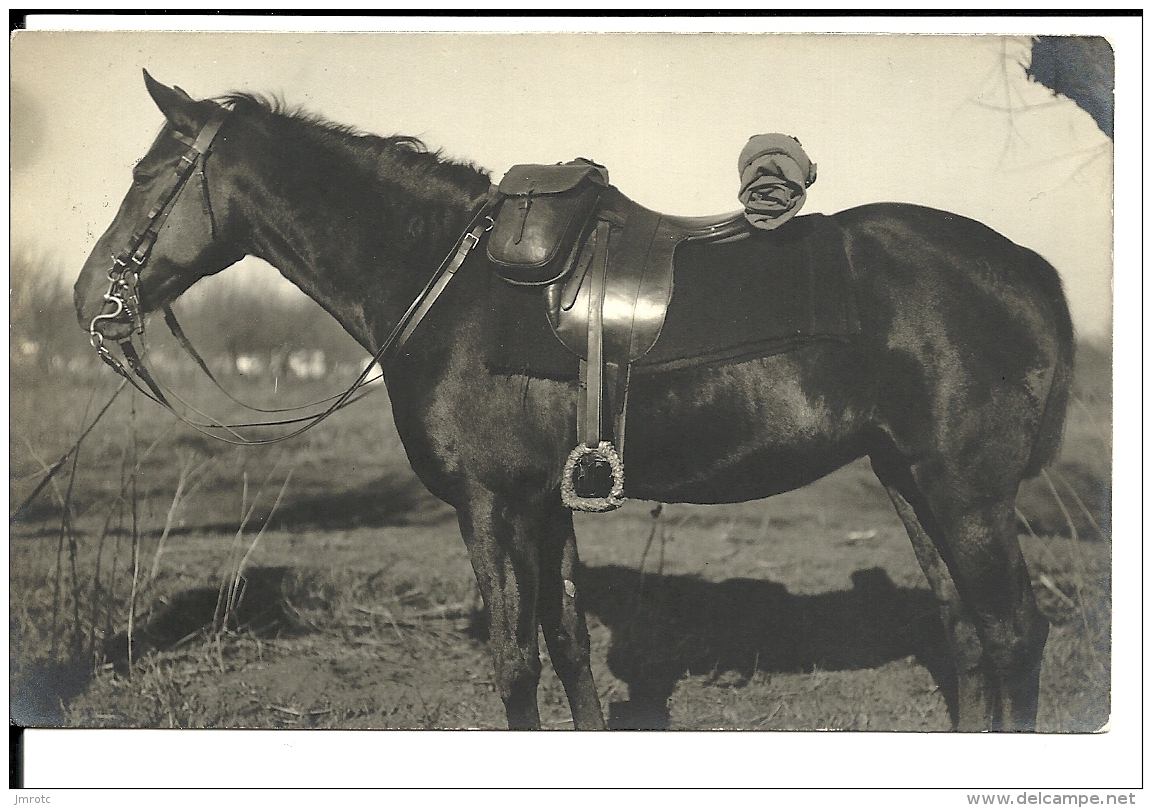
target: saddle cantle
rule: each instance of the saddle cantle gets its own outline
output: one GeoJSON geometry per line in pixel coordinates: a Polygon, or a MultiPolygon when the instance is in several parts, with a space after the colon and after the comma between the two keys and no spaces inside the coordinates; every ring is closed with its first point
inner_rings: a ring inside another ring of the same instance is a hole
{"type": "Polygon", "coordinates": [[[508,172],[498,188],[505,199],[496,217],[486,252],[502,278],[517,285],[544,285],[545,307],[553,333],[579,360],[582,395],[578,400],[577,445],[567,460],[561,489],[567,507],[596,512],[616,509],[623,501],[623,453],[628,380],[631,365],[650,351],[658,339],[672,298],[674,253],[685,240],[724,242],[749,237],[748,225],[741,212],[708,217],[670,217],[645,208],[607,184],[607,171],[597,164],[582,160],[556,166],[516,166],[508,172]],[[605,419],[605,404],[611,417],[605,419]]]}

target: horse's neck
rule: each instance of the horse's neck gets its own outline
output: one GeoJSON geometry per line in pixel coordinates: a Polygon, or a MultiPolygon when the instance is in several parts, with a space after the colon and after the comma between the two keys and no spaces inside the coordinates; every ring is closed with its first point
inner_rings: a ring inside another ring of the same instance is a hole
{"type": "MultiPolygon", "coordinates": [[[[355,224],[348,223],[347,211],[317,208],[312,200],[307,206],[282,194],[272,198],[249,199],[251,230],[249,252],[275,266],[282,274],[333,315],[364,348],[374,353],[433,273],[441,258],[452,248],[456,227],[462,228],[469,211],[468,205],[446,206],[441,219],[450,225],[416,250],[391,243],[381,234],[393,229],[390,222],[376,221],[372,216],[360,216],[355,224]],[[263,213],[267,211],[291,212],[274,221],[263,213]]],[[[276,184],[266,183],[258,196],[267,196],[276,184]]],[[[333,199],[340,189],[332,189],[333,199]]]]}

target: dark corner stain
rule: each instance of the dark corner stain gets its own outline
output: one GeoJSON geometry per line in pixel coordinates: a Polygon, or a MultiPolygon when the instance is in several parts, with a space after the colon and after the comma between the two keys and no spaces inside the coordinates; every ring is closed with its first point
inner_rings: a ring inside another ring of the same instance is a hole
{"type": "Polygon", "coordinates": [[[32,655],[22,649],[23,641],[15,623],[10,623],[10,724],[26,727],[58,727],[64,724],[64,705],[84,691],[92,677],[92,662],[80,647],[74,647],[53,658],[42,657],[29,659],[32,655]],[[22,659],[30,660],[22,663],[22,659]]]}

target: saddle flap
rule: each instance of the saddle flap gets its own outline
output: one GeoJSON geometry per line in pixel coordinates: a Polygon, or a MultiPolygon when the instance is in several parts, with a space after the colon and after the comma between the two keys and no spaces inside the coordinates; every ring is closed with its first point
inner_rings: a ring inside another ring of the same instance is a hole
{"type": "MultiPolygon", "coordinates": [[[[661,214],[642,207],[614,189],[605,194],[598,216],[613,223],[607,246],[609,268],[604,285],[602,310],[605,360],[623,367],[645,355],[655,343],[660,333],[673,289],[673,252],[684,235],[665,225],[661,214]]],[[[585,272],[576,272],[547,296],[549,320],[558,339],[577,356],[587,359],[589,355],[588,332],[592,291],[585,272]]],[[[580,264],[593,251],[594,243],[590,237],[580,264]]]]}

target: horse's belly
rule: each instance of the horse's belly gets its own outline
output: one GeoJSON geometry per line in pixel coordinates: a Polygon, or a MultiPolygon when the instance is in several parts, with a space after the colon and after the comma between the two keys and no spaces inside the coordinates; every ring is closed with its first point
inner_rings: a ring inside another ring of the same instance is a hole
{"type": "Polygon", "coordinates": [[[625,455],[625,495],[632,498],[664,502],[681,502],[703,504],[741,502],[768,497],[804,486],[840,468],[863,454],[858,445],[846,444],[788,451],[772,447],[762,448],[740,458],[722,458],[705,446],[687,445],[682,453],[670,451],[657,456],[639,456],[631,451],[637,446],[630,442],[625,455]]]}
{"type": "Polygon", "coordinates": [[[709,503],[734,502],[766,497],[808,484],[864,454],[870,407],[850,386],[816,384],[811,374],[797,372],[796,357],[779,357],[698,372],[635,377],[631,387],[625,445],[625,487],[627,496],[658,501],[709,503]]]}

